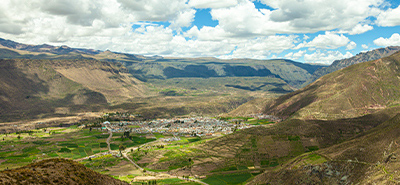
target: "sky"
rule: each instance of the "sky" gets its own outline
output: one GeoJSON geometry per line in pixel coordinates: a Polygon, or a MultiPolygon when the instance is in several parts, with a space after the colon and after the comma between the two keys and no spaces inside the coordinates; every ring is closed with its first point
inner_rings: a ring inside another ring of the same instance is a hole
{"type": "Polygon", "coordinates": [[[336,60],[350,57],[362,52],[382,47],[400,45],[400,0],[395,0],[0,0],[0,38],[8,39],[27,44],[49,44],[58,46],[66,45],[71,47],[93,49],[144,55],[148,56],[157,55],[167,57],[215,57],[223,59],[239,58],[268,59],[283,58],[308,63],[318,63],[329,64],[336,60]]]}

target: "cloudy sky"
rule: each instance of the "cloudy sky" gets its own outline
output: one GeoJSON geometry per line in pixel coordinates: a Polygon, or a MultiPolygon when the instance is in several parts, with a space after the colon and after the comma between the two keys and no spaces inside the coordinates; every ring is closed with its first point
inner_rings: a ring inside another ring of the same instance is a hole
{"type": "Polygon", "coordinates": [[[0,0],[0,37],[28,44],[38,44],[67,45],[71,47],[88,48],[136,54],[187,57],[249,58],[260,59],[287,58],[302,62],[330,64],[337,59],[350,57],[360,52],[392,45],[400,45],[400,2],[396,0],[0,0]]]}

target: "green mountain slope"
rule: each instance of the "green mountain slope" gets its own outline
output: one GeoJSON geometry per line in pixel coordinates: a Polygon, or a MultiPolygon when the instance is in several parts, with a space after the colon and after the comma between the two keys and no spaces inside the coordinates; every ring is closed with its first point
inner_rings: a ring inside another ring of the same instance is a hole
{"type": "Polygon", "coordinates": [[[299,90],[282,96],[266,104],[264,113],[276,115],[285,118],[291,116],[295,118],[312,119],[327,119],[331,120],[335,119],[356,117],[374,112],[381,109],[392,106],[397,106],[400,102],[400,51],[388,57],[373,61],[356,64],[335,72],[329,74],[322,77],[313,83],[299,90]]]}

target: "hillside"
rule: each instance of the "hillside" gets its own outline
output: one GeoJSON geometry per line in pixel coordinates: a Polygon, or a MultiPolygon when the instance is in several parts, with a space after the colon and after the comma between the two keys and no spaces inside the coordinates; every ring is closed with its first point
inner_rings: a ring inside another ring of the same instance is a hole
{"type": "Polygon", "coordinates": [[[400,51],[390,56],[378,60],[356,64],[335,72],[329,74],[322,77],[315,82],[299,90],[282,96],[267,103],[263,112],[267,114],[277,115],[285,119],[289,117],[307,119],[326,119],[331,120],[335,119],[356,117],[374,112],[381,109],[392,106],[397,106],[400,102],[400,72],[399,68],[400,62],[400,51]]]}
{"type": "Polygon", "coordinates": [[[8,185],[15,184],[86,184],[121,185],[130,184],[125,182],[118,180],[106,175],[103,175],[92,170],[87,168],[83,165],[73,161],[60,158],[51,159],[45,160],[27,165],[27,166],[15,169],[2,171],[0,173],[0,184],[8,185]]]}
{"type": "MultiPolygon", "coordinates": [[[[298,88],[309,79],[314,72],[324,66],[320,65],[315,65],[305,64],[289,60],[280,59],[272,60],[263,60],[241,59],[224,60],[215,58],[166,58],[157,56],[153,57],[147,57],[139,55],[87,49],[71,48],[67,46],[53,46],[45,44],[41,45],[27,45],[0,38],[0,58],[4,58],[13,59],[17,58],[34,59],[77,59],[81,60],[86,59],[93,59],[110,62],[119,62],[126,66],[131,74],[135,77],[143,81],[150,79],[192,78],[230,77],[273,77],[280,80],[293,87],[298,88]]],[[[258,86],[273,86],[278,93],[286,93],[293,90],[286,88],[283,89],[279,86],[274,86],[274,83],[268,81],[258,86]]],[[[232,88],[245,89],[251,88],[254,90],[261,90],[255,89],[249,86],[243,87],[234,87],[232,88]]],[[[221,84],[224,85],[232,85],[230,84],[221,84]]]]}
{"type": "Polygon", "coordinates": [[[258,176],[254,179],[249,184],[319,184],[398,184],[400,180],[400,176],[397,172],[399,161],[397,158],[400,153],[397,141],[400,139],[400,114],[397,115],[381,124],[375,128],[367,132],[357,135],[354,139],[311,153],[307,153],[289,161],[281,168],[274,171],[270,171],[258,176]]]}
{"type": "MultiPolygon", "coordinates": [[[[140,79],[149,79],[154,78],[159,79],[182,78],[188,78],[192,77],[199,78],[222,77],[273,77],[284,81],[291,86],[298,87],[312,76],[310,75],[323,66],[304,64],[288,60],[276,59],[278,60],[262,60],[242,59],[222,60],[214,58],[196,58],[192,59],[186,58],[177,59],[171,58],[165,58],[159,59],[147,59],[146,61],[133,63],[127,62],[123,62],[130,71],[134,72],[135,76],[140,79]]],[[[267,81],[265,85],[269,84],[267,81]]]]}
{"type": "Polygon", "coordinates": [[[331,65],[327,67],[323,67],[315,71],[309,79],[302,85],[303,87],[315,81],[319,78],[325,75],[341,69],[349,66],[354,64],[375,60],[389,56],[400,50],[400,46],[388,46],[390,47],[376,49],[374,50],[363,53],[360,53],[350,58],[339,60],[334,61],[331,65]]]}
{"type": "Polygon", "coordinates": [[[0,60],[0,118],[4,121],[30,118],[35,117],[39,118],[48,115],[67,115],[81,111],[90,110],[97,110],[110,104],[115,104],[124,102],[134,97],[139,97],[143,95],[144,88],[141,82],[130,76],[122,66],[118,66],[113,64],[94,60],[38,60],[20,59],[12,60],[0,60]]]}
{"type": "MultiPolygon", "coordinates": [[[[375,113],[360,117],[354,118],[324,121],[322,120],[305,120],[293,119],[284,121],[280,123],[266,126],[255,127],[238,131],[228,135],[207,141],[201,141],[195,144],[183,144],[179,147],[173,147],[162,149],[147,150],[134,152],[133,158],[137,160],[139,164],[147,168],[155,170],[165,170],[169,169],[173,173],[179,175],[207,175],[207,177],[224,174],[235,174],[257,173],[261,171],[273,172],[289,162],[293,159],[303,155],[311,154],[311,152],[319,151],[363,135],[370,133],[381,124],[391,119],[400,111],[400,107],[395,107],[382,110],[375,113]],[[187,160],[191,159],[192,163],[188,165],[187,160]]],[[[334,150],[340,152],[346,150],[334,150]]]]}

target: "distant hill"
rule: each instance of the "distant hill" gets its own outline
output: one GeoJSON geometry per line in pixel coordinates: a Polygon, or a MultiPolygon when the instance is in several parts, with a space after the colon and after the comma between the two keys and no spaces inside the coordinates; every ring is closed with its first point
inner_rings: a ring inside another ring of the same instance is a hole
{"type": "Polygon", "coordinates": [[[17,184],[52,184],[56,185],[61,184],[86,184],[109,185],[128,185],[128,183],[118,180],[106,175],[103,175],[99,173],[87,168],[83,165],[73,161],[65,159],[59,158],[49,159],[27,165],[27,166],[15,169],[2,171],[0,173],[0,184],[8,185],[17,184]]]}
{"type": "Polygon", "coordinates": [[[83,49],[71,48],[67,46],[52,46],[47,44],[37,45],[30,45],[19,43],[9,40],[7,40],[0,38],[0,45],[5,46],[3,47],[14,49],[27,51],[34,52],[41,52],[50,53],[54,54],[59,55],[67,54],[73,52],[85,54],[98,54],[102,52],[98,50],[88,49],[83,49]]]}
{"type": "Polygon", "coordinates": [[[305,86],[313,82],[319,78],[325,75],[341,69],[349,66],[354,64],[375,60],[392,55],[394,53],[400,50],[400,46],[388,46],[390,47],[376,49],[371,51],[360,53],[350,58],[339,60],[334,61],[331,65],[327,67],[323,67],[315,71],[312,75],[302,86],[305,86]]]}
{"type": "Polygon", "coordinates": [[[299,90],[282,96],[266,104],[264,113],[276,115],[285,118],[291,116],[296,118],[311,119],[335,119],[356,117],[368,114],[387,107],[399,105],[400,101],[400,51],[390,56],[369,62],[359,63],[329,74],[322,77],[313,83],[299,90]]]}
{"type": "Polygon", "coordinates": [[[0,59],[0,119],[4,121],[30,118],[39,116],[54,115],[58,114],[67,115],[80,111],[101,109],[110,105],[122,103],[132,98],[143,96],[144,88],[140,81],[132,77],[123,66],[119,66],[115,64],[93,60],[41,60],[19,59],[0,59]]]}
{"type": "Polygon", "coordinates": [[[13,41],[0,38],[0,58],[9,59],[21,58],[30,59],[89,59],[93,59],[110,62],[119,62],[126,66],[131,74],[143,81],[150,79],[190,78],[230,77],[274,77],[282,80],[293,87],[297,88],[307,81],[316,70],[325,66],[321,65],[315,65],[305,64],[289,60],[280,59],[272,60],[236,59],[228,60],[223,60],[215,58],[165,58],[160,56],[148,57],[137,55],[107,51],[103,51],[88,49],[71,48],[67,46],[53,46],[45,44],[41,45],[29,45],[18,43],[13,41]]]}

